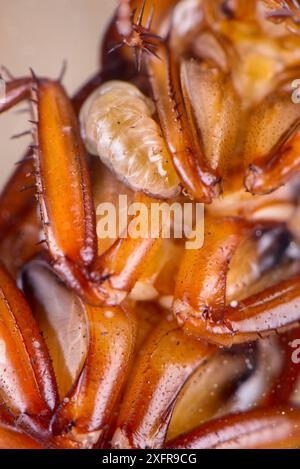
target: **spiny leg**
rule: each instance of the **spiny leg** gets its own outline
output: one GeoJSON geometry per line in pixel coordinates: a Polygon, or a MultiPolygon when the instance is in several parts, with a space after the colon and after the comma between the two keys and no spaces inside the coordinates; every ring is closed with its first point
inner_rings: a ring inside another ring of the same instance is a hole
{"type": "Polygon", "coordinates": [[[35,128],[35,143],[32,147],[34,151],[36,185],[45,240],[50,254],[49,260],[60,277],[86,301],[96,304],[105,302],[108,297],[108,303],[119,303],[125,297],[121,291],[114,292],[108,283],[101,285],[111,276],[125,275],[128,280],[127,285],[131,289],[144,264],[145,259],[149,258],[159,241],[148,238],[133,241],[129,238],[118,241],[110,253],[95,265],[97,254],[96,232],[94,206],[85,150],[81,139],[78,121],[70,101],[60,83],[38,78],[34,75],[31,82],[32,92],[32,105],[35,116],[32,122],[35,128]],[[140,257],[131,263],[132,252],[138,246],[140,257]]]}
{"type": "MultiPolygon", "coordinates": [[[[159,7],[156,1],[150,2],[145,0],[123,1],[121,0],[113,22],[106,35],[104,42],[104,59],[111,54],[119,56],[119,60],[123,60],[131,62],[133,55],[137,71],[140,72],[143,54],[156,54],[157,43],[161,41],[160,36],[155,33],[156,27],[163,16],[170,13],[174,2],[167,0],[163,2],[159,2],[159,7]],[[133,54],[129,50],[133,50],[133,54]]],[[[110,60],[115,61],[114,56],[110,60]]]]}
{"type": "Polygon", "coordinates": [[[185,106],[181,88],[179,70],[172,53],[169,49],[167,43],[161,43],[157,50],[160,60],[152,56],[148,57],[146,65],[149,76],[149,81],[151,85],[162,129],[171,154],[172,154],[174,165],[181,179],[183,185],[194,198],[202,202],[209,203],[219,194],[221,190],[219,177],[207,164],[198,140],[194,138],[190,124],[188,112],[185,106]]]}
{"type": "MultiPolygon", "coordinates": [[[[200,145],[196,144],[189,125],[189,121],[182,94],[180,83],[179,71],[166,41],[161,39],[159,34],[163,23],[167,18],[171,21],[172,12],[177,2],[169,0],[162,2],[152,3],[139,0],[130,2],[131,11],[127,1],[121,10],[122,15],[118,23],[118,13],[115,20],[118,32],[123,41],[114,47],[118,49],[119,61],[125,64],[130,62],[130,56],[125,48],[120,52],[120,46],[125,44],[133,50],[138,70],[141,65],[142,55],[145,54],[145,64],[155,100],[163,132],[173,158],[174,164],[183,184],[194,197],[204,202],[210,202],[220,192],[219,177],[206,163],[200,145]],[[142,26],[143,20],[147,16],[146,27],[142,26]],[[128,16],[130,11],[135,12],[132,17],[128,16]],[[128,36],[124,35],[128,30],[128,36]]],[[[116,32],[112,26],[106,36],[116,36],[116,32]]]]}
{"type": "Polygon", "coordinates": [[[81,266],[87,266],[93,263],[96,253],[94,210],[88,173],[85,149],[81,140],[78,122],[69,100],[60,84],[45,80],[36,82],[37,89],[34,93],[37,99],[36,111],[37,117],[35,164],[37,179],[37,187],[48,247],[54,259],[65,257],[81,266]]]}
{"type": "MultiPolygon", "coordinates": [[[[35,143],[32,147],[34,154],[34,172],[42,222],[46,242],[51,256],[51,260],[64,275],[64,280],[74,287],[82,290],[88,290],[89,283],[85,269],[93,264],[96,256],[96,235],[94,209],[85,149],[81,140],[78,121],[69,99],[60,83],[44,79],[38,79],[32,71],[33,77],[26,81],[27,89],[25,97],[21,87],[18,93],[18,100],[31,97],[34,117],[31,121],[35,130],[35,143]]],[[[12,90],[19,89],[18,80],[9,84],[12,90]]],[[[10,107],[14,102],[9,91],[6,101],[10,107]]],[[[92,287],[91,297],[97,296],[92,287]]]]}
{"type": "MultiPolygon", "coordinates": [[[[34,218],[33,212],[37,211],[35,199],[38,197],[36,193],[36,175],[34,163],[34,153],[36,150],[36,146],[30,145],[26,153],[22,159],[16,163],[16,168],[2,192],[0,198],[0,218],[1,244],[4,255],[9,243],[14,243],[14,237],[22,232],[23,244],[24,248],[27,253],[32,249],[32,255],[38,251],[37,243],[39,239],[35,241],[33,237],[29,238],[28,242],[24,239],[23,222],[28,219],[34,218]]],[[[6,92],[5,99],[0,106],[0,113],[9,109],[14,105],[25,99],[32,100],[32,87],[36,89],[35,84],[36,75],[32,72],[33,77],[29,78],[16,79],[6,73],[9,79],[6,84],[6,92]]],[[[85,88],[75,95],[72,103],[79,113],[81,104],[81,100],[86,98],[89,93],[90,89],[93,89],[94,81],[88,83],[86,89],[85,88]]],[[[30,134],[34,135],[35,128],[14,136],[11,138],[15,138],[30,134]]],[[[59,82],[61,82],[65,68],[65,63],[59,76],[59,82]]],[[[31,230],[34,230],[36,224],[36,232],[40,229],[38,224],[34,223],[31,230]]],[[[42,239],[40,246],[40,250],[46,241],[42,239]]],[[[32,103],[37,104],[36,99],[33,99],[32,103]]],[[[29,231],[27,230],[27,222],[25,232],[29,231]]],[[[33,121],[29,121],[32,126],[33,121]]]]}

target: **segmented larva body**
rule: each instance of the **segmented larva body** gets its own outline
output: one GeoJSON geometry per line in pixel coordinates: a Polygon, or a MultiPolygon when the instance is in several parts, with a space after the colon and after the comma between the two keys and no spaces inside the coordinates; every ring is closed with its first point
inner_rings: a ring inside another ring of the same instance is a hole
{"type": "Polygon", "coordinates": [[[99,156],[103,163],[111,169],[119,179],[136,191],[143,191],[153,196],[164,198],[172,197],[179,192],[179,181],[159,126],[153,118],[155,107],[151,99],[147,97],[133,85],[122,81],[110,81],[99,87],[89,98],[84,105],[81,114],[81,124],[82,132],[88,151],[93,154],[99,156]]]}

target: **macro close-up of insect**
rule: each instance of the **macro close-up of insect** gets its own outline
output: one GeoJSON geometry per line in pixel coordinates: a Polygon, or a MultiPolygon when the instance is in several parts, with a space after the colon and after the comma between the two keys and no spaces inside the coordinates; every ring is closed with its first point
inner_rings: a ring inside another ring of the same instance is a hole
{"type": "Polygon", "coordinates": [[[0,114],[8,112],[24,101],[29,115],[23,115],[25,131],[12,137],[30,136],[31,141],[0,193],[0,449],[300,449],[300,105],[300,3],[295,0],[120,0],[101,40],[98,71],[71,96],[64,87],[65,65],[57,78],[51,78],[32,68],[28,74],[17,78],[2,64],[1,75],[0,114]],[[161,214],[153,229],[153,206],[161,214]],[[102,218],[111,206],[117,208],[112,217],[102,218]],[[119,225],[103,237],[103,230],[119,225]],[[126,200],[126,209],[118,209],[120,202],[126,200]],[[178,225],[185,227],[183,236],[179,235],[178,225]]]}

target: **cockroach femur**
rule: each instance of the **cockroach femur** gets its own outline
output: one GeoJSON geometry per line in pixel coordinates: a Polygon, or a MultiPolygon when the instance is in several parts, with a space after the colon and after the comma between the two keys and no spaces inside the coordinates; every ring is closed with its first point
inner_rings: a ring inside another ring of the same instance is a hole
{"type": "Polygon", "coordinates": [[[30,129],[15,137],[32,134],[33,140],[0,195],[0,448],[294,448],[300,446],[299,384],[300,286],[299,177],[300,108],[291,97],[300,69],[299,4],[295,1],[127,0],[121,1],[102,43],[102,69],[70,99],[61,82],[36,75],[15,79],[5,68],[6,98],[0,101],[0,113],[8,110],[21,101],[28,101],[31,110],[30,129]],[[154,204],[162,211],[154,235],[149,223],[140,238],[130,231],[133,215],[128,208],[114,212],[114,221],[123,227],[102,238],[100,227],[104,207],[117,207],[121,197],[126,203],[144,207],[138,219],[146,222],[154,204]],[[201,205],[205,223],[185,215],[198,213],[201,205]],[[203,244],[191,243],[193,234],[198,239],[204,225],[203,244]],[[178,225],[184,226],[184,236],[178,236],[178,225]]]}

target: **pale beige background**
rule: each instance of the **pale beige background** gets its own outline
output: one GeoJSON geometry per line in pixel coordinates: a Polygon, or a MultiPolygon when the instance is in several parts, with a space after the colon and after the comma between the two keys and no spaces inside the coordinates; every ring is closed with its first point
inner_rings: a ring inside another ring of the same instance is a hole
{"type": "MultiPolygon", "coordinates": [[[[36,72],[45,76],[57,77],[64,58],[68,60],[68,69],[64,81],[69,92],[73,91],[91,74],[97,69],[97,57],[101,35],[117,3],[117,0],[0,0],[0,64],[6,65],[16,77],[27,75],[29,66],[33,67],[36,72]]],[[[17,132],[23,131],[28,127],[26,114],[18,115],[13,111],[0,117],[0,143],[1,147],[0,162],[0,189],[13,167],[14,162],[19,159],[26,144],[26,139],[11,141],[9,136],[17,132]]]]}

